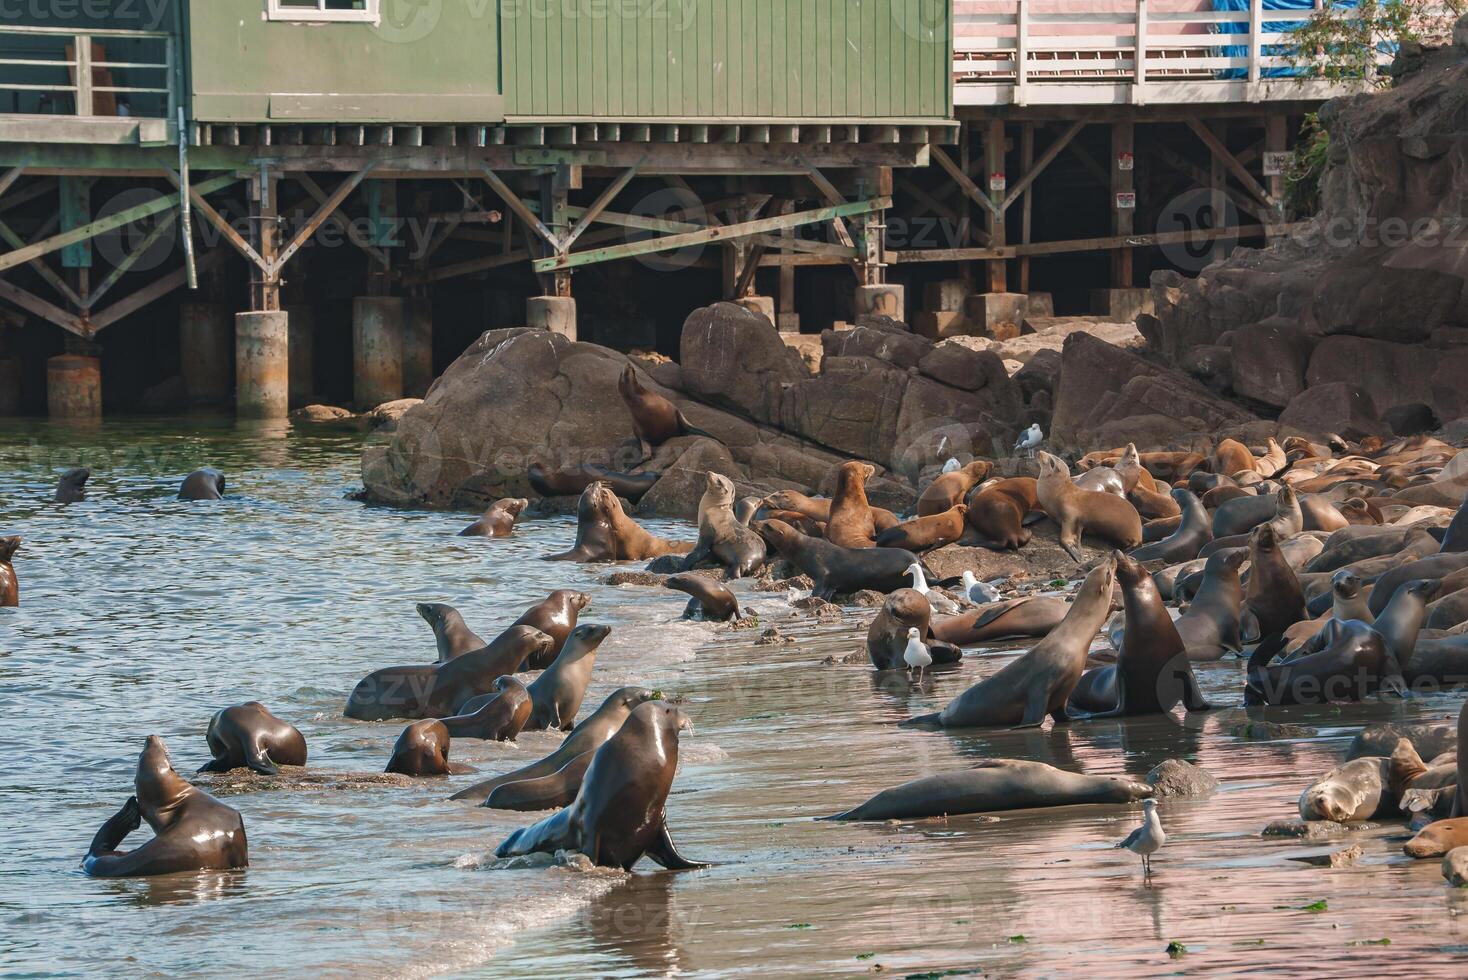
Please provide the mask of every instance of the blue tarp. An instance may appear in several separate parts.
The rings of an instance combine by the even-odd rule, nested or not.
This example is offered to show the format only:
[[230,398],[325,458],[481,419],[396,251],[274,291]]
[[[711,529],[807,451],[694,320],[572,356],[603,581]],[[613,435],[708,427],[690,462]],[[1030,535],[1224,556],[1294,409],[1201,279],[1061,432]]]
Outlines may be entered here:
[[[1274,11],[1300,10],[1313,12],[1315,0],[1264,0],[1262,9]],[[1213,10],[1218,11],[1249,11],[1251,0],[1212,0]],[[1291,31],[1304,26],[1308,18],[1306,13],[1306,18],[1298,21],[1267,21],[1264,26],[1267,33]],[[1294,77],[1304,74],[1303,69],[1287,66],[1261,68],[1261,77]],[[1248,34],[1250,24],[1246,21],[1213,25],[1218,34]],[[1263,56],[1286,57],[1293,51],[1290,45],[1265,45],[1260,52]],[[1230,46],[1221,49],[1223,57],[1248,58],[1248,46]],[[1247,68],[1222,69],[1217,73],[1220,78],[1247,78]],[[1358,6],[1358,0],[1337,0],[1335,7],[1352,8]]]

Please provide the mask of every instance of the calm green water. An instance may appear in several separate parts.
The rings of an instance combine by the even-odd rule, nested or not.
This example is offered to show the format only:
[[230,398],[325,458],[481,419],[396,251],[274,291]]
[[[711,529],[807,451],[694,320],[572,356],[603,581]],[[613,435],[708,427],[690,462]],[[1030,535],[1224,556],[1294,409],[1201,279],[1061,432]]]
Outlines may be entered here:
[[[1467,897],[1445,888],[1434,861],[1410,862],[1400,854],[1400,826],[1353,833],[1366,852],[1358,867],[1330,872],[1291,860],[1322,847],[1258,839],[1265,822],[1294,815],[1294,800],[1365,721],[1455,714],[1457,698],[1283,715],[1318,732],[1313,738],[1248,743],[1225,735],[1219,715],[1189,729],[1161,720],[1079,724],[1054,733],[958,735],[896,729],[895,721],[940,704],[1014,653],[995,650],[922,687],[876,681],[867,667],[821,663],[859,650],[866,612],[818,628],[779,595],[751,593],[748,602],[798,642],[755,647],[753,635],[679,622],[683,595],[599,584],[607,569],[538,561],[568,546],[574,530],[568,519],[527,521],[510,541],[456,539],[468,516],[370,508],[354,501],[361,437],[191,421],[112,422],[82,431],[38,423],[0,426],[0,534],[20,533],[21,609],[0,611],[0,971],[7,975],[135,975],[790,976],[925,973],[1169,975],[1197,966],[1316,976],[1401,969],[1460,975],[1468,956]],[[719,866],[687,874],[500,868],[492,850],[524,818],[446,801],[456,788],[547,754],[557,737],[536,732],[511,745],[457,742],[452,755],[482,772],[446,780],[376,781],[402,725],[347,722],[339,711],[356,680],[377,666],[433,660],[432,636],[412,608],[416,601],[450,601],[486,637],[556,587],[582,588],[596,597],[581,621],[612,624],[584,710],[624,683],[648,684],[680,695],[698,730],[685,740],[669,821],[684,852]],[[227,797],[243,813],[251,845],[248,871],[103,882],[82,876],[79,862],[95,829],[126,798],[144,736],[162,734],[183,773],[208,759],[202,732],[215,709],[254,697],[303,730],[313,771],[344,779]],[[1136,823],[1139,807],[1097,807],[903,825],[830,825],[810,819],[849,807],[887,786],[991,755],[1033,757],[1082,771],[1140,776],[1166,756],[1191,757],[1226,783],[1213,798],[1161,807],[1171,839],[1146,887],[1133,856],[1109,848]],[[223,503],[176,502],[178,479],[201,464],[226,471],[231,493]],[[51,504],[56,473],[78,463],[95,470],[87,503]],[[1230,662],[1201,670],[1210,698],[1236,705],[1241,668]],[[1163,952],[1171,939],[1189,946],[1182,963]],[[662,522],[663,534],[692,535],[690,526]],[[1326,898],[1328,912],[1300,910]]]

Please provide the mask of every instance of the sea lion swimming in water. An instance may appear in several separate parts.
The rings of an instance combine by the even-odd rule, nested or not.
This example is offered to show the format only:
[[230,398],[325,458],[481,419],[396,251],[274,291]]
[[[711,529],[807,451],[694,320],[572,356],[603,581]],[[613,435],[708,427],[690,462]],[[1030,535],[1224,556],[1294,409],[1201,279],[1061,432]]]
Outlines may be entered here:
[[18,580],[11,560],[22,543],[22,538],[18,536],[0,537],[0,607],[19,607],[19,591]]
[[635,368],[629,363],[619,379],[618,389],[631,414],[634,433],[642,449],[644,460],[652,455],[651,449],[677,437],[688,435],[701,436],[718,441],[717,437],[691,424],[676,405],[665,397],[644,387],[637,376]]
[[683,619],[697,619],[717,621],[726,621],[740,618],[741,610],[737,597],[724,585],[705,575],[694,573],[683,573],[670,577],[662,582],[664,586],[687,594],[691,597],[683,614]]
[[908,584],[907,568],[919,561],[911,552],[892,548],[844,548],[823,540],[807,536],[778,520],[754,521],[754,529],[783,556],[814,581],[813,596],[826,599],[838,593],[849,593],[867,589],[890,593]]
[[58,503],[67,503],[80,502],[86,499],[85,487],[91,475],[90,469],[86,467],[76,467],[66,470],[60,477],[54,499]]
[[577,626],[579,614],[593,601],[590,594],[567,589],[561,589],[552,592],[545,600],[528,608],[511,626],[530,626],[551,636],[554,642],[550,650],[543,653],[533,653],[525,662],[525,669],[542,670],[549,666],[559,654],[566,640]]
[[464,654],[483,648],[487,643],[468,627],[460,613],[452,606],[441,603],[417,603],[415,609],[428,624],[434,633],[438,662],[444,663]]
[[598,648],[612,630],[608,625],[579,625],[572,633],[553,663],[527,687],[532,703],[531,714],[524,730],[533,731],[549,729],[571,730],[591,677]]
[[733,510],[735,491],[733,482],[718,472],[708,471],[705,475],[706,487],[698,507],[699,539],[683,563],[682,571],[690,571],[703,562],[714,561],[726,569],[732,578],[739,578],[752,573],[764,563],[766,555],[765,542],[759,535],[738,521]]
[[529,504],[525,498],[504,498],[494,502],[479,519],[459,532],[459,536],[507,537],[512,534],[516,520]]
[[513,741],[524,728],[529,719],[533,705],[527,687],[516,677],[506,674],[495,681],[492,693],[473,699],[462,706],[459,714],[441,719],[451,738],[470,738],[495,741]]
[[250,701],[215,712],[205,735],[213,760],[200,768],[198,772],[226,772],[244,766],[263,775],[276,775],[280,765],[305,766],[307,759],[307,743],[298,729],[273,715],[264,705],[257,701]]
[[436,719],[423,719],[408,725],[397,739],[385,772],[418,777],[462,774],[476,771],[473,767],[448,761],[451,737],[444,723]]
[[692,730],[692,723],[680,709],[658,701],[639,705],[613,737],[596,750],[573,804],[536,824],[516,831],[495,850],[498,859],[566,850],[582,853],[598,866],[619,867],[628,872],[645,855],[669,870],[697,869],[709,865],[688,860],[679,853],[667,829],[664,806],[677,769],[679,732]]
[[185,478],[178,494],[178,499],[193,501],[222,499],[225,493],[226,482],[223,473],[210,467],[194,471]]
[[576,540],[572,550],[560,554],[548,556],[548,560],[584,562],[611,562],[648,559],[667,554],[686,554],[693,549],[694,543],[668,541],[649,533],[625,514],[618,498],[605,483],[595,482],[588,487],[578,502],[578,519]]
[[[97,877],[151,876],[202,870],[224,870],[248,866],[248,847],[241,814],[183,779],[171,766],[162,738],[149,735],[139,759],[135,779],[135,795],[97,831],[82,866],[87,874]],[[145,820],[156,836],[128,853],[116,849]]]

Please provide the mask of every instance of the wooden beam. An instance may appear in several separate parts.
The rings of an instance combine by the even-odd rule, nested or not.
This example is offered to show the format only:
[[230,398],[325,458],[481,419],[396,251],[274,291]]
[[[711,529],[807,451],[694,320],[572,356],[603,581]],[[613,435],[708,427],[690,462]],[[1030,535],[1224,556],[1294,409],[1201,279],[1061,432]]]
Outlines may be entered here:
[[557,250],[563,252],[569,251],[570,247],[587,229],[637,174],[639,168],[635,166],[624,171],[602,192],[584,212],[576,223],[561,240]]
[[743,266],[736,281],[731,299],[736,299],[750,294],[760,265],[760,261],[767,252],[767,248],[763,243],[753,244],[743,258]]
[[[984,143],[986,174],[1006,174],[1006,149],[1005,121],[1002,117],[988,120]],[[1007,242],[1007,230],[1006,215],[1003,205],[1004,189],[997,189],[991,184],[990,195],[984,199],[989,202],[990,213],[986,225],[992,247],[1004,247]],[[1008,268],[1006,259],[995,259],[987,263],[987,293],[1008,293]]]
[[28,164],[26,161],[9,170],[2,176],[0,176],[0,198],[4,195],[24,173]]
[[[1021,166],[1026,175],[1033,170],[1036,123],[1026,121],[1021,124]],[[1021,244],[1030,244],[1032,240],[1033,201],[1034,197],[1033,186],[1025,188],[1021,206]],[[1027,295],[1030,290],[1030,257],[1024,256],[1018,260],[1018,291]]]
[[0,297],[80,337],[86,338],[90,337],[90,332],[82,320],[66,310],[21,288],[0,277]]
[[1310,222],[1297,222],[1291,224],[1247,226],[1068,240],[985,248],[931,249],[888,251],[889,261],[897,263],[980,261],[1032,256],[1186,243],[1200,243],[1235,236],[1242,238],[1287,236],[1309,228]]
[[[1110,143],[1111,155],[1110,165],[1111,229],[1114,237],[1131,237],[1135,230],[1135,207],[1127,208],[1120,207],[1121,195],[1130,193],[1135,204],[1135,184],[1134,125],[1131,121],[1111,123]],[[1134,287],[1133,249],[1121,248],[1111,251],[1111,274],[1113,287],[1127,289]],[[1123,169],[1123,159],[1128,160],[1128,166]]]
[[82,309],[90,310],[151,247],[170,229],[180,216],[178,212],[168,212],[160,217],[154,227],[134,249],[117,264],[104,280],[92,289],[83,302],[77,303]]
[[[85,306],[81,298],[65,279],[49,267],[42,258],[37,258],[26,264],[31,268],[46,282],[66,299],[79,309]],[[13,248],[24,248],[28,244],[4,221],[0,219],[0,237]]]
[[281,252],[270,270],[271,277],[277,277],[286,264],[300,248],[341,205],[352,192],[375,167],[376,161],[368,163],[361,169],[344,180],[326,201],[321,204],[316,212],[297,233],[287,246]]
[[[130,294],[99,313],[92,315],[89,322],[94,334],[179,288],[186,286],[188,281],[188,270],[182,267],[174,272]],[[197,261],[197,272],[207,272],[220,265],[227,254],[226,250],[216,248],[206,253]]]
[[[341,231],[345,239],[358,247],[384,268],[390,268],[391,264],[390,259],[384,251],[368,243],[354,240],[349,224],[343,219],[338,211],[333,211],[326,220]],[[290,175],[303,186],[311,197],[320,205],[327,201],[328,195],[310,175],[305,173],[299,173]]]
[[1044,171],[1071,141],[1087,124],[1086,120],[1076,120],[1042,153],[1040,157],[1008,191],[1000,205],[1001,211],[1006,211],[1030,186]]
[[[663,233],[681,233],[701,231],[709,227],[725,227],[721,224],[699,225],[691,222],[614,212],[605,212],[597,218],[598,222],[625,228]],[[751,235],[748,240],[753,244],[763,244],[772,249],[785,249],[840,258],[855,258],[857,250],[852,246],[781,237],[777,235]],[[587,209],[572,207],[567,210],[573,217]]]
[[[260,255],[201,194],[190,188],[189,197],[194,209],[198,210],[240,254],[255,265],[263,272],[269,272],[268,265]],[[177,187],[182,187],[182,181],[179,175],[170,170],[167,178]]]
[[992,214],[1000,214],[994,201],[976,185],[968,175],[964,173],[942,148],[935,145],[930,147],[931,158],[937,161],[969,199],[982,206]]
[[558,238],[500,177],[493,170],[483,166],[482,171],[485,178],[495,192],[526,226],[531,229],[554,250],[558,244]]
[[[828,205],[835,206],[845,203],[845,197],[816,167],[807,165],[807,176]],[[855,241],[844,221],[838,218],[831,221],[839,242],[850,249],[855,247]]]
[[1185,121],[1189,128],[1203,141],[1215,158],[1238,179],[1243,186],[1267,207],[1274,207],[1276,202],[1273,198],[1229,151],[1224,143],[1209,129],[1207,125],[1192,117],[1188,117]]

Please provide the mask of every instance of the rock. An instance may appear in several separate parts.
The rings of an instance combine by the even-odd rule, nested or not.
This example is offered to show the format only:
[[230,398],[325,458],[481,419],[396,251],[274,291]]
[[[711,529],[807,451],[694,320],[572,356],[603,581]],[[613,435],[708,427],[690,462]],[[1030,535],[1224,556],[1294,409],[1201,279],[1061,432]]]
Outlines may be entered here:
[[1061,351],[1067,337],[1074,333],[1084,333],[1115,346],[1131,349],[1139,349],[1144,346],[1144,338],[1134,323],[1127,321],[1114,321],[1103,317],[1087,316],[1064,317],[1031,317],[1026,320],[1026,326],[1034,331],[994,344],[993,349],[1004,359],[1027,362],[1040,351]]
[[1382,412],[1382,421],[1387,424],[1396,436],[1408,436],[1431,432],[1438,428],[1439,423],[1431,408],[1421,402],[1394,406]]
[[870,318],[865,318],[854,328],[847,331],[823,331],[822,342],[825,357],[870,357],[902,369],[914,368],[933,348],[933,344],[923,337],[893,328],[885,318],[875,322]]
[[644,568],[644,573],[660,576],[665,576],[678,573],[684,561],[684,556],[677,554],[667,554],[651,560]]
[[[1468,886],[1468,846],[1451,849],[1443,858],[1441,862],[1441,871],[1448,883],[1456,887],[1463,887]],[[1468,49],[1468,41],[1459,41],[1461,47]],[[1460,30],[1464,29],[1460,21]]]
[[370,430],[388,432],[395,430],[400,421],[407,412],[421,403],[423,399],[405,398],[384,403],[364,413],[362,418]]
[[1452,39],[1454,46],[1464,53],[1468,53],[1468,14],[1463,14],[1454,24],[1452,35]]
[[304,406],[291,412],[289,418],[293,423],[302,424],[330,424],[353,423],[357,420],[356,414],[345,408],[317,404]]
[[753,644],[758,646],[794,644],[794,639],[785,635],[776,627],[771,626],[765,629]]
[[1346,848],[1324,853],[1294,857],[1290,859],[1314,866],[1333,868],[1341,868],[1354,866],[1362,856],[1364,852],[1360,845],[1352,845]]
[[184,378],[176,375],[146,389],[141,393],[138,404],[139,411],[154,413],[164,413],[181,411],[187,408],[189,404],[188,386]]
[[1254,741],[1268,741],[1307,738],[1316,734],[1313,729],[1303,726],[1260,720],[1253,720],[1246,718],[1223,724],[1220,729],[1226,734],[1236,738]]
[[1332,821],[1306,821],[1298,819],[1282,819],[1270,822],[1260,834],[1264,837],[1290,837],[1311,840],[1325,839],[1356,831],[1374,829],[1376,825],[1368,823],[1356,823],[1348,825]]
[[887,598],[886,594],[873,590],[867,589],[848,594],[840,593],[833,595],[834,604],[841,606],[853,606],[873,608],[881,606]]
[[692,311],[685,321],[681,335],[679,360],[684,391],[712,404],[737,410],[760,422],[771,423],[778,418],[783,386],[809,376],[799,356],[785,343],[772,323],[765,316],[732,303],[718,303]]
[[1344,264],[1322,277],[1315,294],[1313,308],[1316,321],[1324,334],[1342,334],[1399,342],[1423,341],[1453,314],[1463,293],[1464,280],[1459,276],[1427,268],[1407,268],[1383,265],[1363,270],[1352,264]]
[[647,571],[618,571],[601,577],[600,581],[605,584],[613,586],[621,586],[625,585],[653,587],[661,585],[667,576]]
[[960,578],[965,570],[972,570],[979,581],[1014,576],[1049,580],[1058,574],[1065,575],[1075,569],[1075,563],[1058,545],[1054,523],[1047,521],[1033,527],[1034,537],[1025,547],[1017,551],[998,551],[958,543],[924,553],[923,559],[937,581]]
[[1230,388],[1232,379],[1231,348],[1220,344],[1213,345],[1201,345],[1190,350],[1182,359],[1181,366],[1186,372],[1203,381],[1212,391],[1223,392]]
[[1037,351],[1033,355],[1014,376],[1014,380],[1018,385],[1023,396],[1027,402],[1032,402],[1037,393],[1044,392],[1052,396],[1059,377],[1061,365],[1061,353],[1057,350],[1045,349]]
[[1313,343],[1298,324],[1280,317],[1268,321],[1242,326],[1232,332],[1230,346],[1232,366],[1232,386],[1234,393],[1281,409],[1305,389],[1305,378]]
[[997,457],[1013,444],[1018,434],[1015,422],[1023,406],[1018,387],[1000,365],[997,378],[978,391],[968,392],[920,376],[911,378],[904,392],[891,444],[886,455],[874,457],[909,479],[914,479],[921,468],[938,457],[965,454],[972,456]]
[[1009,376],[1000,357],[991,351],[977,351],[959,343],[944,342],[933,346],[918,362],[918,369],[930,378],[963,391],[978,391],[992,385],[1008,384]]
[[804,591],[809,592],[814,588],[814,581],[808,576],[802,574],[791,577],[771,578],[760,577],[756,582],[755,587],[758,591],[773,592]]
[[1219,785],[1218,780],[1201,768],[1179,759],[1167,759],[1150,771],[1144,779],[1152,787],[1159,798],[1205,796],[1215,791]]
[[674,448],[680,450],[674,463],[662,470],[662,476],[641,498],[636,509],[638,515],[689,518],[696,517],[700,500],[707,488],[706,473],[712,471],[728,477],[736,483],[736,499],[748,494],[744,475],[727,448],[714,440],[702,437],[682,437],[669,441],[662,449]]
[[1461,380],[1468,372],[1468,349],[1435,350],[1422,346],[1343,336],[1325,338],[1316,348],[1310,359],[1307,380],[1311,387],[1339,382],[1357,386],[1369,395],[1376,412],[1383,413],[1398,406],[1418,403],[1425,404],[1440,418],[1451,418],[1468,413],[1468,387]]
[[1359,388],[1343,382],[1334,382],[1313,386],[1296,396],[1281,414],[1279,420],[1281,432],[1287,435],[1300,434],[1309,438],[1322,439],[1332,434],[1355,440],[1371,435],[1388,436],[1391,430],[1379,420],[1371,397]]
[[885,461],[890,458],[909,375],[873,357],[832,356],[828,349],[820,376],[792,385],[781,404],[780,426],[787,431],[797,433],[822,445],[857,458]]

